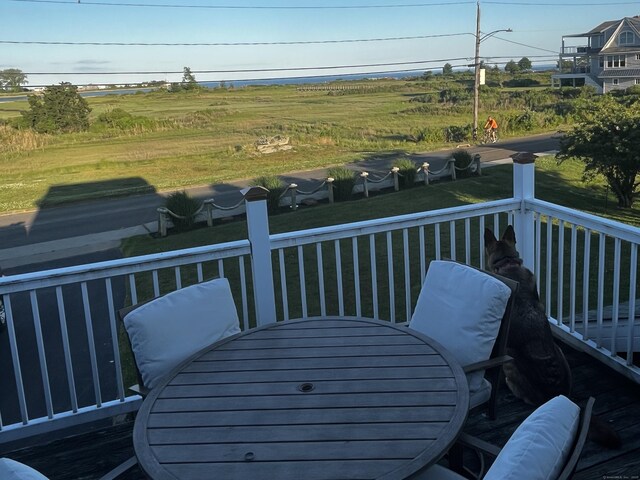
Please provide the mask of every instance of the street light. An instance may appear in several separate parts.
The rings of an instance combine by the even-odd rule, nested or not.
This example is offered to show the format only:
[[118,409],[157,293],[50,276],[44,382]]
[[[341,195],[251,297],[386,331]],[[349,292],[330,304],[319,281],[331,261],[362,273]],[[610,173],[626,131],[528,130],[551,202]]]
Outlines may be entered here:
[[480,72],[480,43],[495,34],[501,32],[512,32],[512,29],[501,29],[490,32],[481,36],[480,27],[480,4],[478,0],[477,7],[477,20],[475,50],[475,60],[474,64],[475,68],[474,94],[473,117],[473,141],[477,140],[478,132],[478,120],[479,98]]

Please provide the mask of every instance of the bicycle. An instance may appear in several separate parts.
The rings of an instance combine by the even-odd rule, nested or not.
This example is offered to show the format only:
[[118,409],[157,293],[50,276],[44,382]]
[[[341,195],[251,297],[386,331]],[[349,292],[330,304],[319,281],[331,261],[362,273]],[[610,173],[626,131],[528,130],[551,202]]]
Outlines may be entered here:
[[490,129],[485,129],[482,138],[480,139],[480,143],[482,144],[495,143],[498,141],[497,131],[493,131]]

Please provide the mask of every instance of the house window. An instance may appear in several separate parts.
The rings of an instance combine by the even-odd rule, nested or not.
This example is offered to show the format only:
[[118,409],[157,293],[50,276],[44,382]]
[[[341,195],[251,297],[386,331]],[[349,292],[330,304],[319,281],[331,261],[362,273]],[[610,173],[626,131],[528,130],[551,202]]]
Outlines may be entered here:
[[634,36],[632,32],[630,31],[624,31],[626,32],[622,32],[619,36],[619,44],[622,45],[626,45],[633,44],[634,42]]
[[619,79],[617,78],[613,78],[612,80],[612,84],[615,85],[619,85]]
[[638,79],[635,79],[635,85],[640,85],[640,79],[636,78]]
[[600,57],[599,58],[599,66],[602,70],[604,67],[604,57],[602,56]]
[[640,54],[636,54],[636,60],[640,60]]
[[624,55],[610,55],[608,56],[607,57],[607,67],[610,68],[616,68],[625,67],[626,65],[626,59]]

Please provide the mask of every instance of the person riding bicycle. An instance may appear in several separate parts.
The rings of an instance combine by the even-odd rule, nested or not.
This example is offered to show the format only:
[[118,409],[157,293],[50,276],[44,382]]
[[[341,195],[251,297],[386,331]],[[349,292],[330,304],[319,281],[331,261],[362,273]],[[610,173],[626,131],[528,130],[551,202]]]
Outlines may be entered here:
[[497,142],[497,133],[498,125],[496,121],[493,117],[489,116],[484,126],[484,130],[488,133],[493,143]]

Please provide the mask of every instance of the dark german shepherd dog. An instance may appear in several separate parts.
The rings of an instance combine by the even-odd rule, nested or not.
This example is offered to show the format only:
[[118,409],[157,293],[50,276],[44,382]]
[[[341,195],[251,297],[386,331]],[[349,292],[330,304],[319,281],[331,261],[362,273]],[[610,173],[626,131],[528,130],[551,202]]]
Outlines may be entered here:
[[[510,224],[499,242],[490,229],[485,229],[484,237],[487,256],[487,269],[495,273],[519,282],[519,288],[514,302],[507,344],[507,353],[514,359],[503,367],[507,385],[515,396],[532,405],[538,406],[558,395],[570,396],[571,388],[571,373],[570,368],[562,351],[554,341],[544,306],[540,300],[534,274],[522,265],[522,261],[515,247],[516,241],[514,229]],[[605,422],[593,416],[590,431],[594,440],[610,448],[617,448],[620,444],[620,439],[617,433]]]

